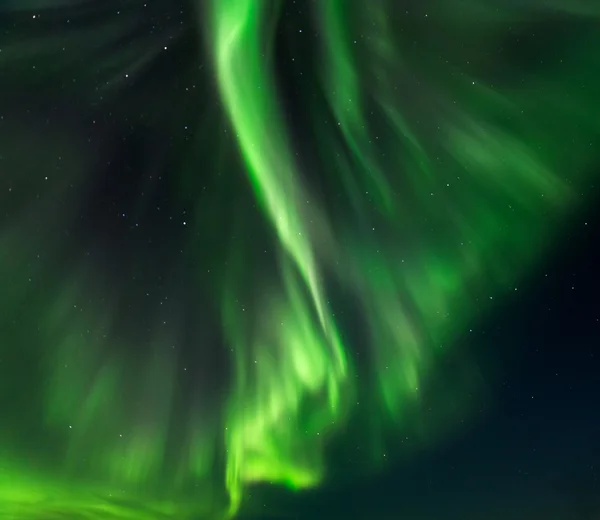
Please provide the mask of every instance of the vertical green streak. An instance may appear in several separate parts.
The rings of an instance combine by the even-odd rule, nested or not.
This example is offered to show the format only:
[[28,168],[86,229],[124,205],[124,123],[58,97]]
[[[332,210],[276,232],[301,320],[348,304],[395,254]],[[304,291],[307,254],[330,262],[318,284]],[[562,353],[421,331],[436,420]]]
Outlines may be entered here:
[[300,209],[299,200],[306,200],[281,121],[275,84],[269,68],[273,35],[268,30],[268,12],[278,3],[249,0],[226,0],[213,3],[214,49],[218,80],[221,96],[236,134],[255,193],[266,216],[276,231],[282,251],[282,288],[280,293],[262,296],[264,305],[252,334],[240,333],[242,316],[235,304],[235,288],[225,296],[226,329],[232,340],[236,364],[235,386],[231,400],[226,430],[227,458],[226,482],[231,498],[231,514],[236,511],[240,503],[243,483],[258,481],[281,482],[295,488],[314,485],[322,477],[321,439],[340,414],[340,388],[347,370],[343,349],[321,288],[319,271],[305,215]]
[[[352,46],[357,37],[349,34],[347,17],[351,14],[346,1],[340,0],[333,0],[325,2],[320,2],[317,8],[322,26],[321,30],[327,42],[323,49],[327,59],[324,63],[325,91],[339,127],[349,148],[362,168],[361,183],[376,201],[379,208],[386,213],[392,210],[393,204],[389,183],[375,160],[370,136],[364,115],[363,93],[359,76],[360,72],[353,54]],[[347,185],[354,185],[353,173],[345,172],[344,178]]]
[[296,264],[311,292],[321,323],[325,326],[325,306],[319,283],[319,276],[309,238],[297,202],[302,195],[302,186],[297,182],[283,126],[280,122],[275,85],[268,66],[272,35],[265,34],[264,24],[268,6],[274,6],[277,2],[255,2],[248,0],[227,0],[216,3],[215,14],[215,49],[218,78],[223,100],[238,137],[239,144],[248,168],[248,172],[258,198],[276,230],[282,245]]

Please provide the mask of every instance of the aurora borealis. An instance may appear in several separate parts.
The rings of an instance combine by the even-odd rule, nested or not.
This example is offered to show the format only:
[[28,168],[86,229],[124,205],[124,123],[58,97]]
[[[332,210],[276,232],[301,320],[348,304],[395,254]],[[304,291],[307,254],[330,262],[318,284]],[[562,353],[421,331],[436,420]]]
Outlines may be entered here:
[[[342,518],[311,510],[301,517],[299,503],[313,503],[317,493],[391,471],[406,472],[423,457],[466,433],[495,398],[497,382],[511,377],[514,345],[501,345],[500,333],[474,337],[477,325],[502,319],[552,257],[563,251],[581,220],[596,206],[600,159],[600,5],[582,0],[405,0],[305,0],[107,1],[19,0],[0,6],[0,288],[0,519],[109,519]],[[352,518],[398,518],[392,511]]]

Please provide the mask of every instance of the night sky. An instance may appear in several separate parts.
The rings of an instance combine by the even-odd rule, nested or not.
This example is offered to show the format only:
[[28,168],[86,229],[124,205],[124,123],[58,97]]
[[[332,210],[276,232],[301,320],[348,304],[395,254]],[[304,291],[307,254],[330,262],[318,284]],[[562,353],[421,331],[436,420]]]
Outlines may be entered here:
[[600,4],[594,0],[2,0],[0,10],[0,520],[349,520],[600,520],[600,52]]

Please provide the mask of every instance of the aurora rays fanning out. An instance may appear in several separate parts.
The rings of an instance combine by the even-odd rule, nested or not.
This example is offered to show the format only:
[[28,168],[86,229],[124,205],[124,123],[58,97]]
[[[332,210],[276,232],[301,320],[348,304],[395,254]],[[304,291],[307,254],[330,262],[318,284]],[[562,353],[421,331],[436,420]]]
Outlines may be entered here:
[[[495,311],[563,238],[572,218],[591,204],[585,189],[595,181],[600,118],[598,61],[600,8],[588,2],[523,0],[398,2],[245,0],[114,2],[103,3],[27,0],[0,6],[0,67],[5,87],[0,109],[0,387],[0,519],[224,519],[265,512],[267,489],[285,488],[295,493],[382,470],[434,447],[467,424],[477,396],[487,395],[489,374],[464,346],[472,324]],[[518,28],[546,23],[556,31],[553,58],[521,63],[510,49]],[[339,461],[352,459],[352,469],[339,468]]]

